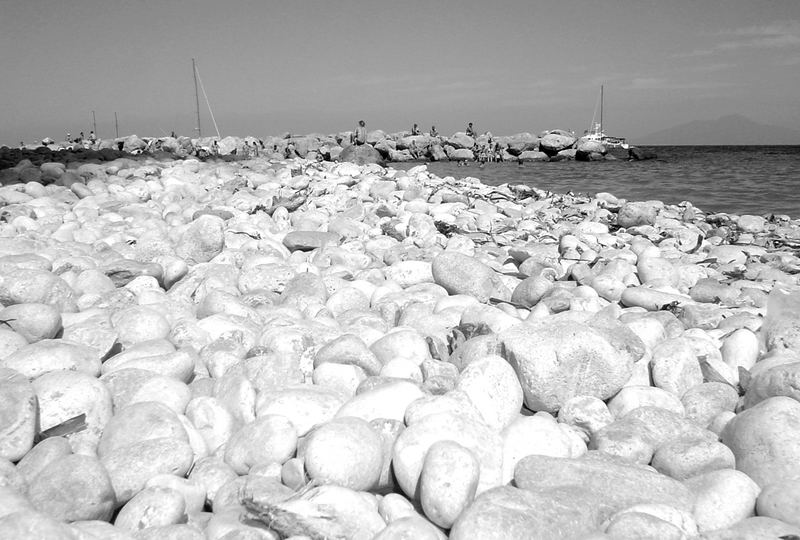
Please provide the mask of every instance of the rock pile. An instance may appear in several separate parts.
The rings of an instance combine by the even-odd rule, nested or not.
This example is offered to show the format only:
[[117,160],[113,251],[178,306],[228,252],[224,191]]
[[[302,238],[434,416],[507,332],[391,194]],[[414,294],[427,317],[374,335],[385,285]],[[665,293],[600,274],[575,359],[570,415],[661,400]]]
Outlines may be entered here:
[[272,136],[264,138],[227,136],[223,138],[209,137],[191,139],[187,137],[140,137],[133,135],[116,139],[99,140],[94,143],[54,143],[28,146],[24,149],[0,149],[0,169],[6,169],[23,159],[29,159],[38,165],[45,161],[98,160],[108,161],[121,157],[149,154],[162,159],[211,156],[215,158],[234,159],[261,157],[278,160],[296,158],[313,160],[348,161],[360,164],[419,161],[470,161],[481,160],[527,162],[573,160],[593,161],[622,158],[639,160],[656,158],[653,152],[633,147],[613,154],[600,142],[577,138],[572,132],[556,129],[535,135],[525,132],[507,136],[493,136],[489,133],[474,137],[458,132],[449,137],[424,135],[411,135],[407,132],[387,133],[379,129],[368,133],[366,144],[357,147],[351,144],[352,131],[327,135],[317,134]]
[[[525,186],[486,186],[477,181],[434,177],[422,165],[405,172],[373,165],[259,158],[235,163],[121,158],[68,169],[52,163],[23,166],[28,181],[0,187],[0,538],[380,538],[763,538],[800,534],[800,294],[798,290],[800,222],[784,218],[703,213],[687,203],[627,202],[605,193],[592,197],[553,194]],[[525,153],[532,139],[512,145]]]

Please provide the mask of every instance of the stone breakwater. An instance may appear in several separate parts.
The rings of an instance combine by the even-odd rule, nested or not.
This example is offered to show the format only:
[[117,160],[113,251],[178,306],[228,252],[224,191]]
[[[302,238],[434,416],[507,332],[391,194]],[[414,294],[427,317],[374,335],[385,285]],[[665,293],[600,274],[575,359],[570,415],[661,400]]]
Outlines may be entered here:
[[473,179],[436,178],[421,165],[406,172],[348,163],[257,159],[232,163],[124,158],[70,168],[43,162],[38,170],[54,179],[47,185],[34,181],[0,187],[0,538],[357,538],[547,539],[566,538],[769,538],[800,534],[800,302],[797,287],[800,222],[704,213],[692,206],[553,194],[524,186],[487,186]]
[[[503,136],[493,136],[490,132],[472,137],[463,132],[457,132],[450,136],[412,135],[408,132],[387,133],[381,130],[368,132],[364,148],[374,151],[374,162],[445,161],[466,161],[483,160],[524,162],[574,160],[594,161],[624,157],[632,159],[650,159],[655,157],[654,153],[633,147],[615,156],[602,143],[579,139],[574,133],[563,130],[544,131],[538,134],[525,133]],[[46,140],[40,145],[31,145],[23,149],[28,152],[38,150],[43,154],[76,151],[83,153],[82,159],[112,160],[119,156],[114,152],[124,152],[128,154],[163,154],[181,158],[211,155],[218,157],[263,157],[271,159],[301,159],[336,161],[352,142],[352,131],[326,135],[320,134],[270,136],[262,139],[236,136],[195,138],[184,137],[140,137],[136,135],[121,138],[73,143]],[[12,165],[31,155],[17,152],[8,158]],[[0,170],[4,168],[0,154]]]

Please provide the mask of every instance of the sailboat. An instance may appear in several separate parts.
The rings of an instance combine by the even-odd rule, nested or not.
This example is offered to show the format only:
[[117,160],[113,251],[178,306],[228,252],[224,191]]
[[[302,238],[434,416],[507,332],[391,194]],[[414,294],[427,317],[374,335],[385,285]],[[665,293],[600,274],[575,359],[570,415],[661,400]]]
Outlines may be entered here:
[[600,143],[609,148],[618,148],[627,149],[630,147],[625,138],[612,136],[607,135],[603,130],[603,116],[604,94],[604,86],[601,85],[599,105],[599,122],[596,122],[597,106],[592,119],[592,123],[590,128],[584,132],[582,139],[586,141],[595,141]]

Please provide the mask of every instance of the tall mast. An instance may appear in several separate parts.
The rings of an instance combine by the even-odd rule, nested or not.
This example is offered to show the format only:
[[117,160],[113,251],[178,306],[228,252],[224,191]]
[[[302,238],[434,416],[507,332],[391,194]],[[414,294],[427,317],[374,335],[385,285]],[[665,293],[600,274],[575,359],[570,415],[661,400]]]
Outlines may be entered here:
[[198,90],[197,73],[194,57],[193,59],[192,57],[193,73],[196,102],[196,107],[197,125],[196,130],[198,134],[198,137],[202,137],[200,117],[199,98]]
[[603,113],[604,91],[604,87],[605,86],[601,85],[600,106],[600,131],[602,131],[603,121]]

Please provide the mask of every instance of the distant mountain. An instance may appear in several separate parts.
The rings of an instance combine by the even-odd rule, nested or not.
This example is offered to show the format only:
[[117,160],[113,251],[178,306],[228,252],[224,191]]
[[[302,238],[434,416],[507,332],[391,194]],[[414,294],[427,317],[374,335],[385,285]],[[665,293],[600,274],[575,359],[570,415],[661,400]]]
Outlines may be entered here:
[[741,115],[734,114],[708,121],[697,120],[666,129],[638,138],[634,142],[640,145],[777,145],[787,144],[800,145],[800,131],[757,123]]

